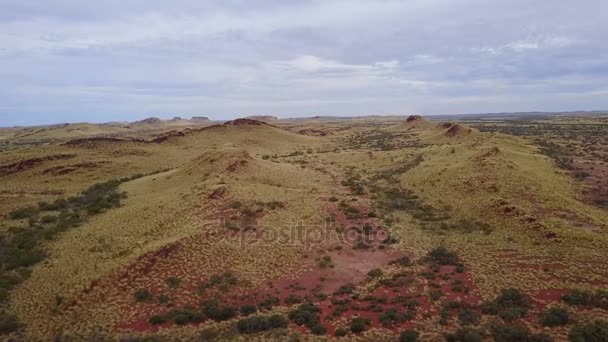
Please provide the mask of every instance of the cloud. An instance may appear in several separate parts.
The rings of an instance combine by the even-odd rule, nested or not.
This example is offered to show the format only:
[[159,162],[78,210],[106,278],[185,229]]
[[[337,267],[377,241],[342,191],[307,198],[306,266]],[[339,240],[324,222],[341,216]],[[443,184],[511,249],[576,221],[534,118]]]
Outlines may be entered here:
[[497,55],[511,52],[520,53],[524,53],[529,51],[551,49],[557,49],[571,47],[581,42],[570,38],[559,36],[535,36],[533,37],[528,37],[521,39],[502,45],[493,47],[489,46],[477,47],[472,48],[472,51],[477,52],[486,53],[492,55]]
[[328,59],[325,59],[310,55],[302,55],[286,61],[280,61],[276,62],[276,66],[308,73],[329,72],[358,73],[378,74],[382,74],[386,72],[390,72],[399,66],[399,62],[395,60],[387,61],[380,61],[369,64],[350,64]]
[[505,111],[520,109],[525,104],[551,111],[574,106],[608,108],[608,99],[602,95],[608,82],[608,47],[604,42],[608,29],[605,23],[608,1],[592,0],[574,7],[566,0],[547,2],[466,0],[456,2],[447,0],[377,1],[356,0],[230,1],[159,0],[105,1],[93,7],[69,0],[3,2],[0,24],[0,126],[39,116],[61,121],[86,112],[86,118],[102,119],[111,113],[127,117],[145,113],[163,116],[204,114],[218,118],[230,118],[245,112],[273,112],[280,116],[320,113],[342,115],[365,112],[388,113],[417,110],[424,114],[486,110]]

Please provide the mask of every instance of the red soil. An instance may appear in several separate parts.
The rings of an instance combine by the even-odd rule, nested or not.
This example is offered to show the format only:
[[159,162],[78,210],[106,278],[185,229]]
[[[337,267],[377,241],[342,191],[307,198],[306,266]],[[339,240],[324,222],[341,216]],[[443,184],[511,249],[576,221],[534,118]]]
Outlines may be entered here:
[[48,161],[63,160],[70,159],[75,157],[75,155],[69,154],[59,154],[57,155],[52,155],[44,157],[36,158],[29,159],[5,165],[0,165],[0,177],[5,176],[12,174],[22,172],[31,169],[40,165]]

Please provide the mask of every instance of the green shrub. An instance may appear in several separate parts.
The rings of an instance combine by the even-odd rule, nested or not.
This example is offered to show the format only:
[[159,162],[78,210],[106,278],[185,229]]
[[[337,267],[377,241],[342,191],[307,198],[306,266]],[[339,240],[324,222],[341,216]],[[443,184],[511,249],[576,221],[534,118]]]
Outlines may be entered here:
[[562,298],[563,301],[570,305],[603,308],[601,309],[608,309],[608,291],[604,290],[597,290],[595,293],[591,291],[581,290],[573,290],[571,293],[563,295]]
[[267,297],[258,303],[259,308],[266,310],[271,310],[274,306],[278,305],[280,300],[279,299],[278,297]]
[[337,290],[336,290],[334,294],[338,295],[342,295],[351,294],[353,293],[355,289],[355,285],[351,283],[348,283],[343,285]]
[[323,335],[327,334],[327,328],[321,324],[320,323],[311,327],[311,333],[315,335]]
[[285,304],[288,305],[298,304],[302,302],[303,301],[302,298],[294,294],[291,294],[285,298],[284,301]]
[[340,327],[335,330],[335,335],[338,337],[343,337],[347,335],[348,334],[348,330],[347,329],[343,327]]
[[399,342],[417,342],[419,338],[420,334],[417,331],[413,330],[407,330],[402,332],[401,331],[399,338]]
[[236,316],[237,312],[237,308],[230,306],[221,306],[217,300],[211,299],[203,302],[202,307],[202,312],[208,317],[216,321],[223,321],[228,320]]
[[300,305],[296,309],[291,311],[288,316],[294,323],[298,325],[302,325],[306,326],[311,329],[320,323],[320,319],[319,315],[321,310],[316,306],[310,302],[307,302]]
[[154,315],[150,317],[149,322],[150,324],[155,325],[160,325],[166,323],[167,321],[166,317],[159,315]]
[[382,276],[384,274],[382,270],[378,268],[375,268],[371,270],[367,274],[369,278],[378,278]]
[[435,289],[430,291],[430,298],[432,301],[436,301],[440,299],[443,295],[443,291],[442,293],[441,289]]
[[58,218],[55,216],[50,215],[46,215],[41,217],[40,222],[43,224],[49,224],[57,222]]
[[287,327],[288,322],[283,316],[279,315],[274,315],[269,317],[261,316],[253,316],[241,319],[237,323],[237,328],[240,333],[245,334],[250,334],[279,328],[283,328]]
[[19,220],[29,218],[33,218],[37,216],[39,212],[38,208],[34,207],[26,207],[24,208],[20,208],[13,211],[9,213],[9,218],[13,220]]
[[256,312],[257,312],[257,309],[255,305],[250,304],[246,304],[240,307],[240,313],[245,316],[247,316]]
[[460,322],[462,326],[471,325],[475,325],[479,324],[480,319],[480,315],[479,314],[475,309],[471,307],[466,306],[464,307],[459,308],[458,313],[458,317]]
[[181,279],[177,277],[170,277],[166,279],[166,283],[169,287],[174,288],[178,287],[181,283]]
[[491,328],[493,336],[496,342],[510,342],[517,341],[540,342],[548,342],[553,341],[553,338],[544,334],[532,334],[528,328],[524,324],[510,325],[504,325],[494,324]]
[[436,248],[428,253],[428,258],[432,261],[440,265],[459,265],[459,258],[456,252],[451,251],[444,247],[441,246]]
[[355,333],[359,333],[365,331],[370,324],[371,326],[371,319],[362,317],[356,317],[351,320],[350,324],[350,328],[351,332]]
[[552,308],[542,313],[540,321],[543,326],[551,327],[567,325],[570,319],[568,311],[564,309],[560,308]]
[[529,296],[526,295],[516,289],[503,289],[499,295],[491,302],[487,302],[482,305],[482,312],[486,314],[497,315],[507,321],[512,321],[525,316],[530,308],[532,307],[532,302]]
[[397,264],[401,266],[406,267],[410,266],[413,264],[410,258],[406,256],[402,257],[402,258],[392,261],[391,264]]
[[146,289],[138,289],[134,294],[135,300],[138,302],[144,302],[149,301],[152,297],[151,293]]
[[472,328],[468,327],[458,329],[455,333],[449,334],[445,337],[447,342],[480,342],[483,340],[481,334],[476,330]]
[[569,336],[569,340],[572,342],[603,342],[608,341],[608,321],[599,320],[585,325],[579,325],[575,327],[570,331]]
[[381,316],[380,314],[379,320],[383,325],[389,327],[395,324],[401,323],[406,321],[410,319],[408,315],[398,312],[396,309],[392,308],[384,312]]
[[191,323],[197,323],[201,322],[205,319],[205,315],[203,313],[191,310],[192,309],[184,309],[181,311],[172,313],[171,315],[173,318],[173,322],[178,325],[185,325]]
[[16,331],[20,329],[21,325],[17,319],[16,316],[14,316],[2,311],[0,311],[0,336],[2,335],[11,333]]

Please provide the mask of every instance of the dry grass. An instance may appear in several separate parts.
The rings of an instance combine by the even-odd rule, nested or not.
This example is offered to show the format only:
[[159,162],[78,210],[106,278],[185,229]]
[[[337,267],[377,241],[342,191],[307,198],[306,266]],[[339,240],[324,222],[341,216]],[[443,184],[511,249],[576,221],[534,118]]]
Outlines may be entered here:
[[[84,226],[66,232],[46,246],[50,259],[31,268],[31,277],[11,292],[10,310],[25,324],[24,333],[28,338],[45,339],[58,334],[87,338],[97,330],[106,336],[130,334],[128,326],[151,312],[145,304],[134,304],[133,291],[147,287],[157,294],[167,290],[166,277],[181,278],[181,286],[172,294],[177,305],[191,303],[191,289],[212,274],[230,269],[239,280],[239,290],[244,291],[287,274],[295,275],[303,271],[302,243],[291,245],[276,240],[252,243],[254,235],[218,241],[208,234],[230,234],[230,230],[216,219],[226,215],[229,221],[238,221],[248,214],[260,232],[286,233],[299,221],[309,225],[322,225],[330,196],[341,199],[359,198],[355,203],[376,209],[398,239],[390,248],[418,259],[438,243],[452,247],[463,257],[482,296],[488,300],[505,287],[519,287],[533,294],[543,289],[589,287],[608,280],[603,260],[608,242],[605,236],[608,214],[581,201],[580,186],[526,140],[512,136],[482,132],[464,127],[453,129],[420,119],[395,125],[393,121],[341,122],[292,122],[284,124],[289,131],[269,125],[219,126],[196,131],[158,143],[137,141],[100,142],[79,146],[53,144],[3,152],[0,156],[0,167],[34,159],[60,155],[71,156],[26,164],[27,168],[0,177],[0,212],[7,213],[16,208],[75,194],[98,181],[168,170],[125,183],[120,187],[130,195],[122,207],[92,218]],[[412,211],[375,208],[389,189],[406,190],[417,196],[415,208],[426,208],[442,219],[428,220]],[[229,322],[172,328],[159,335],[193,338],[203,329],[214,327],[229,335]],[[345,192],[340,182],[356,175],[366,191],[360,196]],[[437,336],[445,329],[429,321],[424,336]],[[323,137],[290,133],[302,130],[324,129],[329,133]],[[459,229],[474,221],[488,225],[486,231]],[[368,331],[361,340],[385,338],[386,331]],[[97,127],[83,126],[77,136],[98,135]],[[7,231],[18,223],[5,219],[0,224],[0,230]],[[263,207],[259,213],[247,214],[245,209]],[[282,203],[272,210],[259,203]],[[237,200],[241,207],[230,207]]]

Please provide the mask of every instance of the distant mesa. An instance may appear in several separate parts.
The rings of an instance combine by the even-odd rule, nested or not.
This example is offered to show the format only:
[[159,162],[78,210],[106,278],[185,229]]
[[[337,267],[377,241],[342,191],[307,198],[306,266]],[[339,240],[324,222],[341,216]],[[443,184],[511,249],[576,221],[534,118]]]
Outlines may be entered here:
[[211,120],[207,117],[203,116],[193,116],[190,121],[195,123],[202,122],[207,122]]
[[133,122],[134,125],[151,124],[157,124],[162,123],[162,120],[156,117],[152,117],[142,120]]
[[267,121],[278,120],[278,117],[269,115],[250,115],[252,116],[247,116],[246,119],[250,119],[260,121]]

